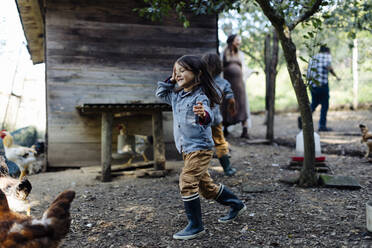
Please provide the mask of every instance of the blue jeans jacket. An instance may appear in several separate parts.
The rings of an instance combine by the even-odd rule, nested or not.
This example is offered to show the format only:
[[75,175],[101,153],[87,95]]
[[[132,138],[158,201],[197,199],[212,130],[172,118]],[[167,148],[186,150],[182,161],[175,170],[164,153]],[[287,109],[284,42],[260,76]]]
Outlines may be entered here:
[[[214,80],[214,81],[216,84],[221,90],[223,94],[223,98],[227,100],[235,97],[234,96],[234,95],[229,82],[225,79],[219,76],[217,76]],[[214,118],[212,124],[210,125],[215,126],[216,126],[222,123],[223,119],[219,105],[217,105],[212,109]]]
[[[172,106],[174,137],[177,149],[181,153],[187,154],[199,150],[209,150],[214,146],[210,124],[213,119],[213,115],[210,107],[210,102],[208,98],[204,93],[200,87],[197,88],[189,92],[182,90],[178,92],[174,92],[175,84],[168,82],[158,82],[158,87],[156,91],[156,96]],[[208,122],[201,124],[199,118],[193,111],[193,107],[197,102],[202,102],[204,107],[210,118]]]

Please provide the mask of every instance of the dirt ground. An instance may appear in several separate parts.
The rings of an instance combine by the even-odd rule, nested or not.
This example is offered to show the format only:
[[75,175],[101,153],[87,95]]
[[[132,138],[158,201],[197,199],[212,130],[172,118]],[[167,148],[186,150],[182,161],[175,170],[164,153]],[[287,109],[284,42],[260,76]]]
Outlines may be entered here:
[[[333,174],[353,176],[363,187],[359,190],[344,190],[332,188],[303,188],[282,184],[278,180],[282,177],[296,172],[280,168],[294,155],[294,148],[278,145],[251,145],[238,138],[241,128],[235,125],[229,138],[233,166],[239,171],[235,177],[225,177],[217,160],[213,159],[210,171],[215,182],[224,184],[234,191],[248,205],[248,211],[231,224],[221,224],[216,221],[227,209],[214,201],[202,200],[202,211],[206,234],[198,239],[190,241],[177,241],[172,239],[172,235],[186,225],[186,219],[178,189],[178,174],[182,167],[182,161],[168,161],[167,167],[173,169],[168,176],[161,178],[136,178],[132,176],[116,177],[112,182],[102,183],[96,180],[97,173],[93,170],[80,169],[38,174],[29,177],[33,187],[31,198],[37,203],[32,209],[32,215],[39,217],[57,194],[66,189],[74,189],[77,194],[71,208],[72,220],[71,230],[61,247],[215,247],[341,247],[372,247],[372,234],[366,232],[366,217],[365,204],[371,197],[372,184],[371,163],[359,156],[348,156],[350,150],[365,152],[365,148],[360,142],[358,125],[362,122],[372,127],[372,111],[347,112],[329,112],[329,125],[336,131],[331,133],[321,133],[322,147],[331,147],[333,152],[339,149],[340,153],[325,154],[329,166]],[[275,138],[292,141],[298,132],[296,120],[298,114],[284,114],[275,116]],[[256,139],[265,137],[266,127],[262,125],[264,117],[260,115],[254,115],[251,136]],[[314,122],[317,129],[317,117],[319,113],[314,113]]]

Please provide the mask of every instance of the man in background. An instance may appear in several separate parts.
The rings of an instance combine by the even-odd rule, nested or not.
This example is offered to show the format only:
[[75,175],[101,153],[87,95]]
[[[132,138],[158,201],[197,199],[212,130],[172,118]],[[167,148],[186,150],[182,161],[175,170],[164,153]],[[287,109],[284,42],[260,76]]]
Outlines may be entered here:
[[[333,130],[327,126],[327,114],[329,106],[329,87],[328,76],[329,72],[339,80],[341,79],[335,73],[331,63],[332,61],[330,50],[327,46],[321,46],[318,54],[311,58],[309,62],[309,66],[307,72],[307,78],[309,81],[311,92],[312,100],[311,105],[311,109],[313,113],[320,103],[321,107],[320,118],[318,127],[318,131],[322,131],[324,132]],[[299,125],[301,129],[302,127],[301,119],[299,117]]]

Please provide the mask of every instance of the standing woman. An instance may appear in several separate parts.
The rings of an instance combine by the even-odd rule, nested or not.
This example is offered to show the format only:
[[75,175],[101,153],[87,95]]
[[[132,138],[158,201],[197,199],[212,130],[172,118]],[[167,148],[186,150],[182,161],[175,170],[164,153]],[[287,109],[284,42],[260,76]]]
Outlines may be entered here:
[[235,97],[236,105],[236,110],[234,115],[229,114],[232,111],[228,111],[228,103],[223,101],[222,108],[223,122],[224,128],[224,132],[225,138],[228,134],[228,126],[236,124],[240,122],[242,125],[242,132],[241,137],[249,139],[248,131],[248,127],[251,123],[248,101],[246,94],[244,79],[246,75],[243,76],[244,60],[244,55],[239,50],[241,39],[238,35],[233,34],[228,37],[227,42],[227,46],[223,53],[223,70],[224,78],[229,81]]

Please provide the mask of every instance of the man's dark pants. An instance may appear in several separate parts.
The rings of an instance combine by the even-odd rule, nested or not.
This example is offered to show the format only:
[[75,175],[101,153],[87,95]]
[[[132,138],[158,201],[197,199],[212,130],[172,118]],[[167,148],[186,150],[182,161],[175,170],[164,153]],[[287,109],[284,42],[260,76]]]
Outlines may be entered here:
[[312,112],[314,112],[316,108],[320,103],[321,106],[321,110],[319,124],[318,129],[326,128],[326,124],[327,114],[329,106],[329,89],[328,85],[324,85],[322,86],[316,87],[312,87],[311,90],[312,99],[311,108]]

